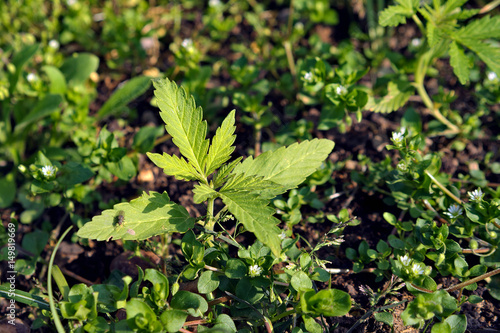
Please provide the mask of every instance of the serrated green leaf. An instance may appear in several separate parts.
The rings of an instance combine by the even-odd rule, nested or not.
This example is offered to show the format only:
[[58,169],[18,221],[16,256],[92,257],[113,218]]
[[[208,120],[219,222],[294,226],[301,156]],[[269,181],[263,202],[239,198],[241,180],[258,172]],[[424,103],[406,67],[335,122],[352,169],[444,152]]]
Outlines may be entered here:
[[280,230],[277,226],[279,220],[272,216],[274,210],[268,206],[268,200],[263,200],[257,194],[234,191],[220,191],[220,196],[230,212],[244,225],[247,230],[254,233],[258,240],[270,248],[275,255],[279,257],[281,251],[280,247],[281,239],[279,238]]
[[247,176],[245,173],[233,175],[221,189],[221,191],[225,191],[232,190],[258,193],[262,199],[272,199],[277,195],[274,193],[282,193],[286,190],[283,186],[264,179],[263,177],[254,176]]
[[218,170],[213,179],[214,187],[215,188],[217,188],[221,186],[226,182],[227,178],[231,173],[235,167],[239,164],[242,158],[243,157],[238,157],[237,159],[228,164],[224,165]]
[[500,38],[500,16],[496,16],[492,17],[486,16],[480,19],[473,20],[466,26],[453,33],[452,37],[459,40],[467,39],[478,40],[493,38]]
[[194,193],[194,197],[193,199],[196,204],[198,204],[208,200],[211,199],[215,198],[218,194],[214,189],[202,183],[194,186],[193,193]]
[[266,197],[273,197],[289,189],[294,188],[300,184],[319,167],[324,160],[328,157],[334,146],[334,142],[326,139],[315,139],[310,141],[307,140],[300,143],[295,143],[287,147],[282,147],[274,151],[268,151],[260,155],[256,158],[249,157],[242,163],[236,166],[233,173],[238,174],[244,173],[247,177],[252,176],[262,177],[262,179],[283,186],[282,188],[269,188],[264,190],[261,194],[266,193]]
[[490,69],[494,71],[500,77],[500,48],[495,46],[491,45],[485,41],[476,40],[470,39],[464,39],[459,41],[459,42],[467,47],[477,54],[483,62],[487,64]]
[[202,111],[201,107],[196,107],[194,97],[187,94],[184,88],[177,86],[175,82],[170,81],[167,79],[155,79],[153,82],[158,105],[161,111],[160,115],[165,123],[166,130],[172,137],[173,143],[179,148],[180,152],[198,172],[201,175],[205,177],[205,166],[209,143],[206,138],[207,128],[207,122],[202,120]]
[[465,54],[463,50],[456,42],[452,42],[450,46],[449,52],[450,58],[450,63],[453,68],[455,75],[458,77],[461,84],[465,84],[469,79],[469,72],[470,63],[469,59]]
[[83,238],[102,240],[114,239],[137,240],[145,239],[160,234],[171,232],[179,232],[183,233],[194,226],[194,220],[183,206],[171,202],[167,193],[150,192],[150,194],[145,193],[140,197],[131,201],[130,203],[121,203],[114,205],[114,208],[103,211],[101,215],[95,216],[91,221],[87,223],[78,231],[77,235]]
[[416,12],[416,8],[418,8],[419,2],[418,0],[395,0],[398,4],[394,6],[390,6],[385,9],[380,13],[379,20],[379,24],[383,26],[395,26],[406,23],[406,18],[411,16]]
[[98,112],[98,117],[102,118],[119,112],[129,103],[146,92],[149,88],[151,84],[151,78],[146,76],[138,76],[127,81],[117,89],[105,103]]
[[457,8],[459,8],[469,0],[447,0],[444,5],[443,12],[443,14],[448,14],[450,13]]
[[222,124],[217,130],[215,135],[212,140],[207,158],[206,165],[206,175],[210,175],[212,173],[228,160],[235,148],[231,145],[234,143],[236,137],[234,133],[236,126],[234,126],[235,118],[235,110],[233,110],[225,119]]
[[381,99],[377,100],[373,98],[370,98],[369,101],[365,107],[365,109],[375,112],[380,113],[389,113],[397,110],[405,104],[409,98],[413,93],[414,89],[406,82],[389,82],[388,87],[388,94]]
[[406,15],[406,11],[397,6],[389,6],[380,13],[379,18],[379,24],[382,26],[397,26],[401,24],[405,24],[406,22],[406,17],[410,15]]
[[203,178],[192,165],[187,162],[183,157],[179,158],[178,156],[165,153],[162,155],[155,153],[147,153],[147,155],[151,160],[151,161],[164,170],[165,174],[173,176],[177,179],[182,180],[202,180]]

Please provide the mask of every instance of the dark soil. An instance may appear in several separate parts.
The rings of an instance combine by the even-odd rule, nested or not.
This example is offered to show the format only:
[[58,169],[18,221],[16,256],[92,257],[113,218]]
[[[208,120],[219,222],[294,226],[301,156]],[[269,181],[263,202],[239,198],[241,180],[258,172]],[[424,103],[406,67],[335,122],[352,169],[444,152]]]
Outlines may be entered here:
[[[394,319],[394,328],[376,321],[370,313],[376,307],[413,299],[404,287],[397,295],[388,296],[375,305],[370,305],[369,296],[360,290],[367,286],[376,291],[382,289],[387,280],[377,283],[374,275],[368,272],[355,274],[349,271],[353,263],[345,257],[345,250],[349,247],[356,248],[363,239],[373,248],[381,238],[385,240],[393,228],[382,219],[382,212],[389,211],[397,215],[399,211],[394,207],[386,206],[381,194],[366,191],[351,179],[351,171],[365,171],[357,161],[357,156],[363,154],[375,161],[381,161],[389,154],[395,160],[396,156],[385,149],[385,145],[390,143],[391,132],[398,129],[403,110],[389,115],[364,113],[362,122],[353,124],[344,134],[334,129],[326,132],[314,131],[312,137],[324,137],[334,140],[336,145],[330,157],[331,162],[347,161],[344,168],[335,171],[332,175],[337,193],[344,193],[327,202],[324,211],[335,214],[345,207],[362,223],[355,227],[347,227],[344,232],[345,241],[339,249],[325,248],[321,254],[332,261],[331,267],[342,269],[346,272],[332,275],[332,287],[349,292],[354,302],[353,310],[345,317],[328,319],[332,332],[346,332],[355,326],[352,332],[418,332],[410,327],[404,327],[399,315],[406,306],[401,305],[391,309]],[[62,270],[71,286],[78,283],[94,284],[101,283],[109,277],[114,268],[131,275],[136,274],[135,265],[143,267],[160,267],[168,258],[160,258],[149,252],[142,252],[149,260],[131,259],[124,252],[121,242],[99,242],[89,241],[88,245],[73,243],[68,238],[59,250],[56,263]],[[166,176],[143,155],[139,159],[139,174],[128,183],[103,184],[98,190],[105,202],[125,198],[129,201],[144,191],[167,191],[171,199],[187,208],[191,216],[202,216],[205,212],[204,207],[193,203],[192,185]],[[459,173],[466,174],[475,167],[484,160],[486,153],[493,152],[494,159],[499,160],[500,150],[495,137],[498,133],[498,120],[488,116],[483,121],[494,125],[484,129],[481,137],[469,142],[464,151],[459,153],[450,149],[451,140],[441,137],[429,139],[428,149],[444,152],[442,170],[458,178]],[[466,314],[468,325],[467,332],[500,332],[499,301],[491,297],[485,288],[486,283],[482,280],[474,292],[465,292],[481,296],[485,299],[477,304],[463,304],[460,313]],[[162,123],[157,111],[149,105],[150,92],[143,99],[136,103],[135,108],[141,111],[140,116],[124,128],[119,128],[118,122],[111,120],[107,125],[110,130],[122,130],[125,134],[124,146],[129,146],[134,133],[144,125],[152,124],[159,127]],[[332,226],[325,222],[321,224],[298,224],[294,230],[314,244]],[[95,113],[125,76],[117,80],[104,75],[99,86],[99,95],[91,109]],[[240,124],[237,129],[238,139],[236,153],[246,154],[247,149],[253,145],[252,129]],[[394,49],[403,50],[416,32],[411,26],[408,30],[398,30],[396,38],[391,41]],[[28,278],[19,277],[18,288],[27,291],[41,284],[35,278],[46,279],[46,275],[40,278],[41,268],[37,268],[37,274]],[[458,90],[459,97],[454,108],[466,112],[471,112],[472,99],[466,90]],[[327,27],[317,27],[322,39],[332,41],[338,33]],[[168,141],[155,148],[155,152],[179,153],[172,142]],[[21,306],[17,313],[25,323],[32,323],[31,308]],[[44,220],[58,221],[63,212],[58,207],[47,211]],[[211,56],[230,59],[235,57],[226,46]],[[76,213],[91,217],[100,213],[96,203],[93,212],[82,212],[83,207],[76,207]],[[275,115],[280,116],[285,113],[280,108],[282,96],[273,101]],[[318,109],[297,117],[305,117],[317,122],[319,117]],[[500,184],[500,174],[487,173],[488,182]],[[445,276],[439,282],[444,288],[458,282]],[[21,226],[19,236],[41,226],[35,225]],[[219,79],[210,81],[211,85],[227,82],[227,73],[221,73]],[[173,62],[166,49],[165,54],[158,62],[167,65]],[[3,210],[2,221],[8,223],[12,210]],[[7,304],[3,298],[0,302],[0,313],[4,312]],[[170,251],[175,256],[180,250],[172,244]],[[55,243],[51,242],[46,248],[48,256]],[[64,230],[72,223],[66,220],[60,230]],[[442,72],[448,73],[449,64],[443,64]],[[0,322],[0,332],[5,332],[4,327]],[[431,120],[421,110],[424,119]],[[218,124],[208,124],[212,130]],[[415,103],[415,107],[420,108],[421,104]],[[455,81],[448,84],[454,87]],[[325,190],[319,187],[318,192]]]

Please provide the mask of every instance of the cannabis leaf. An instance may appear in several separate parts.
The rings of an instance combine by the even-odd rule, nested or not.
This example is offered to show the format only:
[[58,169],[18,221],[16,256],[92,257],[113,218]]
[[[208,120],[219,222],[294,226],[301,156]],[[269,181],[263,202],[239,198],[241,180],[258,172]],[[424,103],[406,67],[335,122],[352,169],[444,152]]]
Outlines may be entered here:
[[268,206],[269,200],[262,199],[258,194],[231,190],[220,191],[219,194],[223,202],[231,213],[243,224],[248,231],[253,232],[259,241],[268,246],[278,258],[281,252],[279,235],[281,232],[277,225],[280,221],[273,216],[274,210]]
[[388,7],[380,13],[379,20],[379,24],[382,26],[395,26],[406,23],[406,18],[411,16],[416,13],[416,9],[418,8],[419,4],[419,0],[396,0],[397,5]]
[[171,202],[167,193],[150,192],[150,194],[143,193],[141,197],[135,199],[128,203],[121,203],[114,205],[113,209],[104,210],[101,215],[96,216],[89,222],[79,229],[77,235],[84,238],[103,240],[113,239],[140,240],[145,239],[160,234],[171,232],[185,232],[194,226],[195,220],[189,214],[185,208],[175,203]]
[[233,110],[225,119],[222,124],[217,130],[215,135],[212,140],[212,144],[211,144],[207,158],[206,167],[206,175],[210,175],[212,173],[230,158],[231,154],[235,149],[232,145],[234,142],[236,137],[234,134],[236,127],[234,126],[235,118],[235,110]]
[[195,169],[193,165],[187,162],[184,158],[180,158],[175,155],[170,155],[166,153],[162,155],[155,153],[147,153],[147,155],[151,160],[151,161],[164,170],[165,174],[174,176],[180,180],[196,180],[194,179],[202,180],[203,176]]
[[465,54],[463,50],[456,42],[451,42],[449,53],[450,57],[450,63],[461,84],[465,84],[469,79],[469,69],[471,66],[469,59]]
[[249,157],[242,163],[236,166],[233,173],[238,174],[244,173],[246,177],[254,175],[260,177],[264,180],[270,181],[282,186],[264,189],[258,193],[271,198],[288,190],[294,188],[300,184],[319,167],[324,160],[328,157],[334,146],[334,142],[326,139],[316,139],[309,141],[304,141],[300,143],[295,143],[287,147],[282,147],[274,151],[268,151],[260,155],[256,158]]
[[365,109],[375,112],[382,113],[387,113],[392,112],[397,110],[405,104],[408,100],[411,95],[413,95],[414,90],[409,83],[402,81],[398,81],[394,82],[389,82],[388,87],[388,93],[381,99],[375,99],[370,97],[369,101],[365,107]]
[[[177,86],[175,82],[170,81],[167,79],[154,79],[153,82],[158,105],[161,111],[160,114],[165,123],[166,130],[172,137],[173,143],[179,148],[180,152],[203,178],[206,178],[205,167],[209,142],[206,138],[207,128],[207,122],[202,120],[203,113],[201,107],[196,107],[193,96],[188,96],[184,88]],[[181,169],[176,173],[181,174],[187,170]],[[173,163],[168,165],[175,165]]]

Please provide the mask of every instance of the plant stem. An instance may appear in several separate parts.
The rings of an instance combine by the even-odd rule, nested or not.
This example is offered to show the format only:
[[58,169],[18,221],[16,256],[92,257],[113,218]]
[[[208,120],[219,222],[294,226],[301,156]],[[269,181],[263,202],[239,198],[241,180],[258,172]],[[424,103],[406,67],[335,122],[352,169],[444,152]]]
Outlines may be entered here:
[[71,226],[65,231],[59,240],[54,248],[50,258],[48,270],[48,277],[47,286],[49,298],[50,307],[54,322],[58,333],[64,333],[65,331],[61,321],[55,304],[52,287],[52,273],[53,265],[57,250],[59,246],[64,238],[69,232],[73,227]]
[[448,292],[457,291],[455,290],[461,289],[471,284],[487,278],[495,275],[500,273],[500,268],[497,268],[497,269],[474,278],[459,284],[450,287],[446,289],[444,289]]
[[459,133],[460,131],[458,127],[452,123],[445,117],[442,114],[439,110],[434,104],[428,94],[424,86],[424,80],[427,69],[430,63],[433,58],[432,55],[435,51],[432,49],[420,56],[415,74],[414,82],[413,84],[425,105],[436,119],[448,127],[452,133]]
[[492,10],[498,6],[499,4],[500,6],[500,0],[497,0],[493,1],[484,6],[480,11],[479,14],[483,14],[488,12]]
[[207,229],[210,231],[213,231],[216,219],[214,217],[214,204],[215,198],[213,199],[209,199],[207,203],[207,219],[205,227]]
[[430,177],[431,181],[435,183],[441,190],[449,196],[455,201],[459,204],[463,204],[462,203],[461,199],[457,197],[443,185],[427,170],[425,170],[425,173]]
[[422,35],[424,35],[426,34],[426,30],[423,24],[419,18],[415,13],[414,15],[413,13],[412,18],[417,25],[421,31]]

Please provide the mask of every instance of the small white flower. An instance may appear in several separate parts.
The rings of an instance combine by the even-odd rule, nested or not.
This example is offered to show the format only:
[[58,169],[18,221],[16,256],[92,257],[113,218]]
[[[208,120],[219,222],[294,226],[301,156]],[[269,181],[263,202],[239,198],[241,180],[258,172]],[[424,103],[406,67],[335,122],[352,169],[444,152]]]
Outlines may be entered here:
[[407,164],[403,161],[399,162],[401,163],[398,163],[397,167],[399,170],[404,172],[408,170],[408,168]]
[[484,195],[484,194],[480,188],[478,188],[472,192],[468,192],[469,197],[471,201],[478,202],[480,202],[482,199]]
[[251,277],[255,277],[260,275],[262,272],[262,268],[260,266],[256,265],[253,265],[249,267],[249,273]]
[[412,267],[412,272],[416,275],[420,275],[424,274],[424,268],[421,264],[417,263],[414,263]]
[[403,266],[409,266],[411,262],[411,258],[407,255],[405,255],[401,257],[400,255],[399,260]]
[[49,178],[55,175],[56,171],[56,168],[54,166],[50,165],[46,165],[42,167],[41,171],[43,175],[47,178]]
[[209,7],[216,7],[220,5],[221,5],[221,1],[219,0],[209,0]]
[[72,6],[76,4],[77,2],[77,0],[66,0],[66,3],[68,6]]
[[496,73],[492,71],[491,71],[489,72],[488,72],[487,76],[488,80],[493,81],[497,79],[498,78]]
[[421,45],[421,39],[417,38],[413,38],[411,41],[411,45],[414,47],[417,47]]
[[48,44],[49,47],[55,50],[59,49],[60,44],[59,43],[58,41],[53,39],[54,40],[50,40]]
[[404,127],[400,132],[394,132],[392,133],[392,137],[391,139],[396,146],[399,146],[403,141],[404,136],[405,132],[405,131]]
[[32,83],[38,80],[38,79],[37,75],[33,73],[29,73],[26,78],[28,82]]
[[282,231],[279,236],[280,239],[283,240],[287,237],[286,236],[285,231]]
[[336,94],[342,96],[346,95],[348,91],[347,92],[347,88],[341,85],[340,85],[336,87]]
[[181,46],[186,49],[191,49],[193,47],[193,43],[192,39],[188,38],[187,38],[182,41]]
[[453,219],[455,219],[462,215],[462,208],[458,205],[456,204],[454,204],[448,207],[448,212],[443,213]]
[[312,73],[310,72],[306,72],[304,75],[304,80],[308,82],[311,82],[313,77]]

